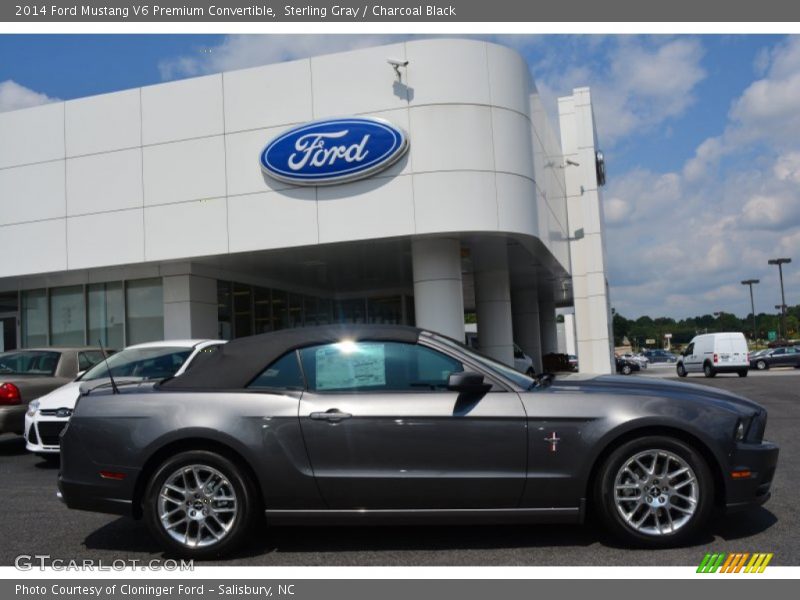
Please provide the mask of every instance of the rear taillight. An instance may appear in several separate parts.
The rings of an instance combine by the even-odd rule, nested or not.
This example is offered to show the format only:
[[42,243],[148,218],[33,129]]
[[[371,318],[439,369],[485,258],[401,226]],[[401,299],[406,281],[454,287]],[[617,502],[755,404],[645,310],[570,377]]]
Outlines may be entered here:
[[713,361],[715,364],[718,363],[719,359],[718,354],[714,353],[713,356]]
[[21,403],[21,398],[20,389],[12,383],[2,383],[0,386],[0,405],[17,405]]

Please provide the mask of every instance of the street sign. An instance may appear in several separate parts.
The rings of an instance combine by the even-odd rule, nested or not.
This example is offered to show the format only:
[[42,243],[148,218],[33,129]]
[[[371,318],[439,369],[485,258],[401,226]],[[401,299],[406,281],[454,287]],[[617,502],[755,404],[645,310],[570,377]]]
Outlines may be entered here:
[[645,340],[646,345],[647,344],[655,344],[656,340],[652,338],[649,338]]
[[771,341],[776,341],[777,339],[777,332],[773,330],[769,331],[768,332],[768,340]]

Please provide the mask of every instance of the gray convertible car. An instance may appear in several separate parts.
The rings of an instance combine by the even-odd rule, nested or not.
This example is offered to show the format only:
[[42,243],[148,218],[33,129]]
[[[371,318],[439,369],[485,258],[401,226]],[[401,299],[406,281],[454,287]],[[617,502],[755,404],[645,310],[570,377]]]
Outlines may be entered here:
[[608,376],[533,379],[448,339],[424,330],[391,326],[332,326],[282,331],[235,340],[197,361],[189,372],[164,382],[95,389],[81,397],[62,439],[61,495],[68,507],[144,518],[153,535],[171,552],[199,558],[227,554],[250,533],[257,514],[265,512],[268,524],[363,523],[416,523],[581,522],[591,509],[615,535],[632,545],[658,547],[686,543],[702,528],[713,509],[732,511],[762,504],[769,498],[779,448],[763,439],[767,416],[762,406],[738,396],[702,386]]

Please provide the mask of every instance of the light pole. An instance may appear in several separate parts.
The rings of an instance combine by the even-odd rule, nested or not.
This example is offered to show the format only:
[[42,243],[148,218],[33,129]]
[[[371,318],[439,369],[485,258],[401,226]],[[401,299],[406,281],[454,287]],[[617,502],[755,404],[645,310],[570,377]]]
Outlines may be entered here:
[[[779,324],[778,329],[779,327],[778,336],[778,340],[783,339],[783,334],[781,330],[782,329],[782,325],[779,321]],[[775,305],[774,308],[782,312],[785,305]]]
[[781,290],[781,326],[783,331],[783,335],[787,336],[786,324],[785,320],[786,314],[786,305],[782,273],[782,265],[791,263],[791,258],[778,258],[776,259],[769,259],[767,264],[778,265]]
[[757,336],[756,321],[756,316],[754,306],[753,285],[761,282],[757,279],[749,279],[741,281],[741,285],[748,285],[749,287],[751,301],[751,305],[753,325],[753,342],[755,342]]

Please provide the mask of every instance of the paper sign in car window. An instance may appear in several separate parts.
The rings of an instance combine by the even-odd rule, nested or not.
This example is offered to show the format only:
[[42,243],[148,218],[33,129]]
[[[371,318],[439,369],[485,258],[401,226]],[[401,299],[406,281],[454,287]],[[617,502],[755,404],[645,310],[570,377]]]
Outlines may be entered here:
[[348,352],[334,346],[328,346],[317,349],[315,353],[316,371],[316,390],[350,389],[368,387],[382,386],[386,385],[385,364],[385,354],[383,344],[356,344]]

